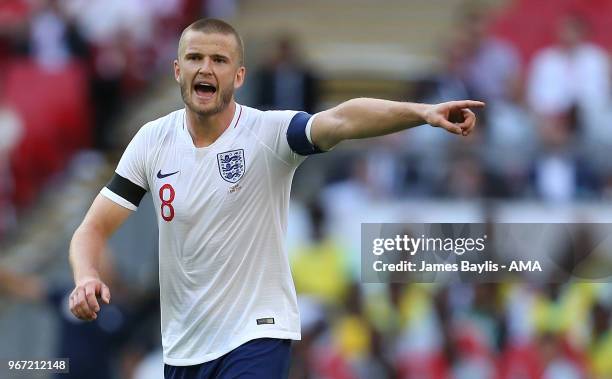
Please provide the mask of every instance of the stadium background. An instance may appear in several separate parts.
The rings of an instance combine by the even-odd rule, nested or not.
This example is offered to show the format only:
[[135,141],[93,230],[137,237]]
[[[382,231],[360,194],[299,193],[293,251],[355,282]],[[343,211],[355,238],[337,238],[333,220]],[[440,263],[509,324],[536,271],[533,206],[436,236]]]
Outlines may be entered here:
[[[74,377],[161,379],[155,216],[149,197],[110,243],[106,274],[114,299],[94,325],[83,327],[68,319],[62,300],[72,284],[67,259],[68,241],[95,195],[110,177],[121,152],[135,131],[144,123],[181,106],[179,92],[170,72],[180,29],[205,14],[230,20],[246,40],[247,83],[237,96],[240,103],[264,108],[320,110],[352,97],[366,96],[428,102],[472,98],[488,102],[475,134],[464,139],[425,127],[372,141],[343,143],[333,153],[309,158],[298,171],[293,187],[288,244],[301,309],[303,340],[293,346],[292,378],[612,378],[611,284],[603,283],[439,285],[363,284],[359,283],[359,223],[364,222],[564,222],[577,221],[610,222],[612,189],[612,119],[610,53],[612,46],[612,0],[369,1],[191,0],[67,1],[1,0],[0,15],[0,357],[19,359],[70,356]],[[15,373],[14,377],[29,378],[32,373]],[[579,243],[589,243],[588,230]],[[602,264],[610,267],[612,252]]]

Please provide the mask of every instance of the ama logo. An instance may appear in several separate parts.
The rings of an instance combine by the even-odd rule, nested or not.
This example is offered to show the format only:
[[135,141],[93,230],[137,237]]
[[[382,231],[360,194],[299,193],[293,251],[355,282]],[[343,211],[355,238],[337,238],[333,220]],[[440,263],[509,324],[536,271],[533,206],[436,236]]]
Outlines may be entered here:
[[235,183],[240,180],[243,175],[245,171],[244,149],[238,149],[217,154],[218,165],[220,174],[223,179],[231,183]]

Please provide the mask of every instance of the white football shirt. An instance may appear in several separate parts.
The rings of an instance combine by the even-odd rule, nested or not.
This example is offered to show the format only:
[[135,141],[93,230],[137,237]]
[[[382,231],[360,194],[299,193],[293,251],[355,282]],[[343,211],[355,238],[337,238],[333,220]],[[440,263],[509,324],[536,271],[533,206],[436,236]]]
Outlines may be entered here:
[[[125,207],[134,210],[145,191],[150,191],[157,214],[159,230],[159,264],[162,342],[165,363],[177,366],[193,365],[216,359],[248,341],[257,338],[300,339],[300,324],[295,290],[284,246],[291,182],[296,168],[305,158],[292,150],[288,142],[288,128],[309,137],[309,130],[313,117],[303,112],[287,111],[262,111],[237,104],[232,122],[219,138],[208,147],[196,148],[187,129],[184,108],[144,125],[129,144],[118,165],[115,176],[124,182],[105,187],[100,194]],[[132,200],[134,189],[141,194]]]

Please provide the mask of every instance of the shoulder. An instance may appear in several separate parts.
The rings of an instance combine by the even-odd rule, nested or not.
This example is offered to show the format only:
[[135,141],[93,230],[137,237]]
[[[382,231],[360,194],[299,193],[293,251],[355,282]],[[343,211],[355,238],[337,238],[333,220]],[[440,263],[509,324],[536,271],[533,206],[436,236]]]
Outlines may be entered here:
[[296,114],[300,112],[296,110],[262,110],[255,108],[247,106],[242,105],[243,112],[251,117],[263,120],[272,120],[285,118],[289,118]]
[[535,83],[540,79],[549,77],[551,73],[555,72],[562,68],[566,59],[557,47],[547,47],[536,53],[529,64],[528,70],[529,82]]
[[301,113],[300,111],[292,110],[266,110],[264,111],[252,108],[250,108],[250,112],[253,120],[258,122],[264,125],[273,124],[278,124],[289,123],[296,114]]
[[141,127],[137,132],[135,137],[146,138],[151,142],[159,139],[163,139],[168,133],[176,131],[181,126],[184,121],[185,109],[179,109],[159,118],[148,122]]
[[533,60],[533,65],[541,64],[545,64],[556,63],[560,61],[564,60],[564,54],[559,48],[555,47],[548,47],[541,50],[534,55]]
[[607,60],[608,56],[605,50],[593,43],[585,43],[580,47],[579,51],[582,56],[593,59]]
[[180,109],[170,113],[166,115],[151,121],[145,124],[141,129],[144,129],[151,133],[157,133],[164,132],[170,130],[175,130],[175,128],[179,127],[183,124],[185,115],[185,109]]
[[511,44],[505,40],[495,37],[489,37],[484,43],[485,48],[483,49],[485,53],[491,56],[498,61],[519,61],[519,55],[517,49]]
[[517,53],[517,52],[513,45],[505,40],[495,36],[491,36],[485,40],[484,45],[487,49],[494,51],[500,51],[506,53]]

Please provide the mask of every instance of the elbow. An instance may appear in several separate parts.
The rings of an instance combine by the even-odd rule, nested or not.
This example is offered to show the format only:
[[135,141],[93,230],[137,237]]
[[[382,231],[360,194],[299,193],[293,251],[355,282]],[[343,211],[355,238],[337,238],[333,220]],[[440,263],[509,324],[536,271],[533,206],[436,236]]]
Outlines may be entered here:
[[114,227],[110,221],[103,217],[95,217],[87,215],[79,226],[75,232],[75,236],[80,235],[91,237],[97,237],[105,239],[110,238],[114,230]]
[[320,139],[319,141],[314,141],[314,145],[318,148],[324,152],[326,152],[332,150],[338,143],[342,141],[342,140],[343,139],[333,135],[331,135],[324,139]]
[[341,114],[336,107],[322,112],[316,115],[311,130],[311,136],[312,142],[315,146],[324,151],[331,150],[336,145],[344,139],[344,125],[342,119]]
[[92,233],[93,229],[92,226],[85,222],[82,222],[77,228],[74,233],[72,238],[72,242],[73,242],[79,239]]

